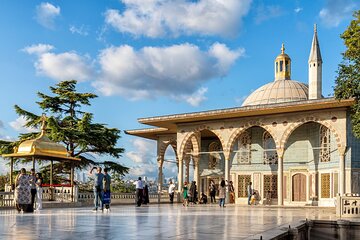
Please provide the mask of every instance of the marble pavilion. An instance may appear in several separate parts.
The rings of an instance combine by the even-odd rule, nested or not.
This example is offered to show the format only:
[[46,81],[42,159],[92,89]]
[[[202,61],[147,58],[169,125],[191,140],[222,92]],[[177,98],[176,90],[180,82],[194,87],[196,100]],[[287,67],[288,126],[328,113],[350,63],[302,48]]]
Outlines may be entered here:
[[184,181],[189,181],[189,167],[194,166],[194,179],[197,183],[200,192],[207,192],[211,179],[217,183],[223,178],[234,182],[236,203],[247,204],[246,186],[251,181],[255,190],[260,194],[261,200],[267,199],[269,204],[286,205],[305,205],[334,206],[337,194],[360,193],[360,141],[353,136],[349,114],[350,108],[354,103],[352,99],[339,101],[333,98],[323,98],[322,93],[322,60],[317,33],[315,26],[308,64],[309,80],[308,85],[291,79],[291,59],[286,53],[283,45],[280,54],[276,57],[274,66],[275,80],[259,88],[246,98],[241,107],[144,118],[137,119],[140,123],[154,126],[150,128],[125,131],[128,134],[157,141],[157,160],[159,172],[160,186],[165,152],[169,146],[174,149],[178,166],[178,190],[181,191]]

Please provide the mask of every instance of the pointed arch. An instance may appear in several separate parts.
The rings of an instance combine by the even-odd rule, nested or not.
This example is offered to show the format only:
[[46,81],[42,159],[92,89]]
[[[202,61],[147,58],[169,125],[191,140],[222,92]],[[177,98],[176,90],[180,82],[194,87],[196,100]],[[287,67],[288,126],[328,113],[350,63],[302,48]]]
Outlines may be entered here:
[[313,117],[306,117],[308,118],[303,118],[299,119],[291,124],[289,126],[284,132],[280,141],[280,148],[285,150],[285,146],[288,140],[291,135],[297,128],[306,123],[313,122],[317,123],[326,127],[332,132],[335,137],[335,139],[338,149],[340,153],[344,148],[346,144],[344,143],[346,143],[344,139],[341,139],[341,135],[338,132],[334,127],[334,126],[327,121],[319,118]]

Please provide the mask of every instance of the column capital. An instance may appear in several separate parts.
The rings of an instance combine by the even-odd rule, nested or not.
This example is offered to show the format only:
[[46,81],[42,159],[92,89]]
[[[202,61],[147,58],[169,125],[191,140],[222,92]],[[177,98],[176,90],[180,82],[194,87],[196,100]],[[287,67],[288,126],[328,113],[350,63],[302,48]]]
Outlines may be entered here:
[[347,147],[345,146],[340,146],[339,148],[338,146],[339,155],[341,156],[345,156]]
[[283,159],[285,150],[284,148],[277,148],[276,150],[278,155],[278,159],[279,158]]

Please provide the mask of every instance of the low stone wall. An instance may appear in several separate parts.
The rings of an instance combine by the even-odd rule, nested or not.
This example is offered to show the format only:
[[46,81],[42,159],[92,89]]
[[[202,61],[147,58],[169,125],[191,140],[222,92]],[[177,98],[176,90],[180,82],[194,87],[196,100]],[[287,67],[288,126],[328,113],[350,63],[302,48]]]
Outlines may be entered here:
[[360,198],[359,194],[353,195],[352,193],[351,195],[339,196],[337,196],[336,213],[339,218],[360,218]]

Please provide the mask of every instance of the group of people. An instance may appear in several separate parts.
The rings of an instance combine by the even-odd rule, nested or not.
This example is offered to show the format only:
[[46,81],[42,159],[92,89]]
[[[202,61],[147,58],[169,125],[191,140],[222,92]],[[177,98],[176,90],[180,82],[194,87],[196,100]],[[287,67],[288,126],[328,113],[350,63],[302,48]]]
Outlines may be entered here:
[[[106,209],[110,210],[110,200],[111,188],[110,190],[111,184],[111,177],[108,172],[107,168],[104,169],[104,173],[102,173],[102,168],[100,167],[93,167],[90,171],[90,176],[91,174],[94,178],[94,185],[93,189],[94,193],[94,207],[93,211],[96,212],[100,207],[101,211],[104,211],[104,204],[106,208]],[[97,171],[93,173],[94,169],[95,170]]]
[[[30,170],[30,174],[27,174],[26,169],[22,168],[18,176],[16,177],[14,189],[15,191],[15,196],[14,196],[16,208],[19,212],[33,212],[35,207],[36,212],[42,210],[42,194],[43,192],[42,188],[43,180],[41,173],[36,173],[35,175],[35,170],[33,169]],[[34,207],[35,202],[36,206]]]
[[137,181],[134,182],[136,189],[136,196],[135,194],[136,202],[136,206],[140,207],[142,205],[140,204],[145,204],[145,205],[149,203],[149,192],[148,185],[143,183],[143,182],[140,176]]

